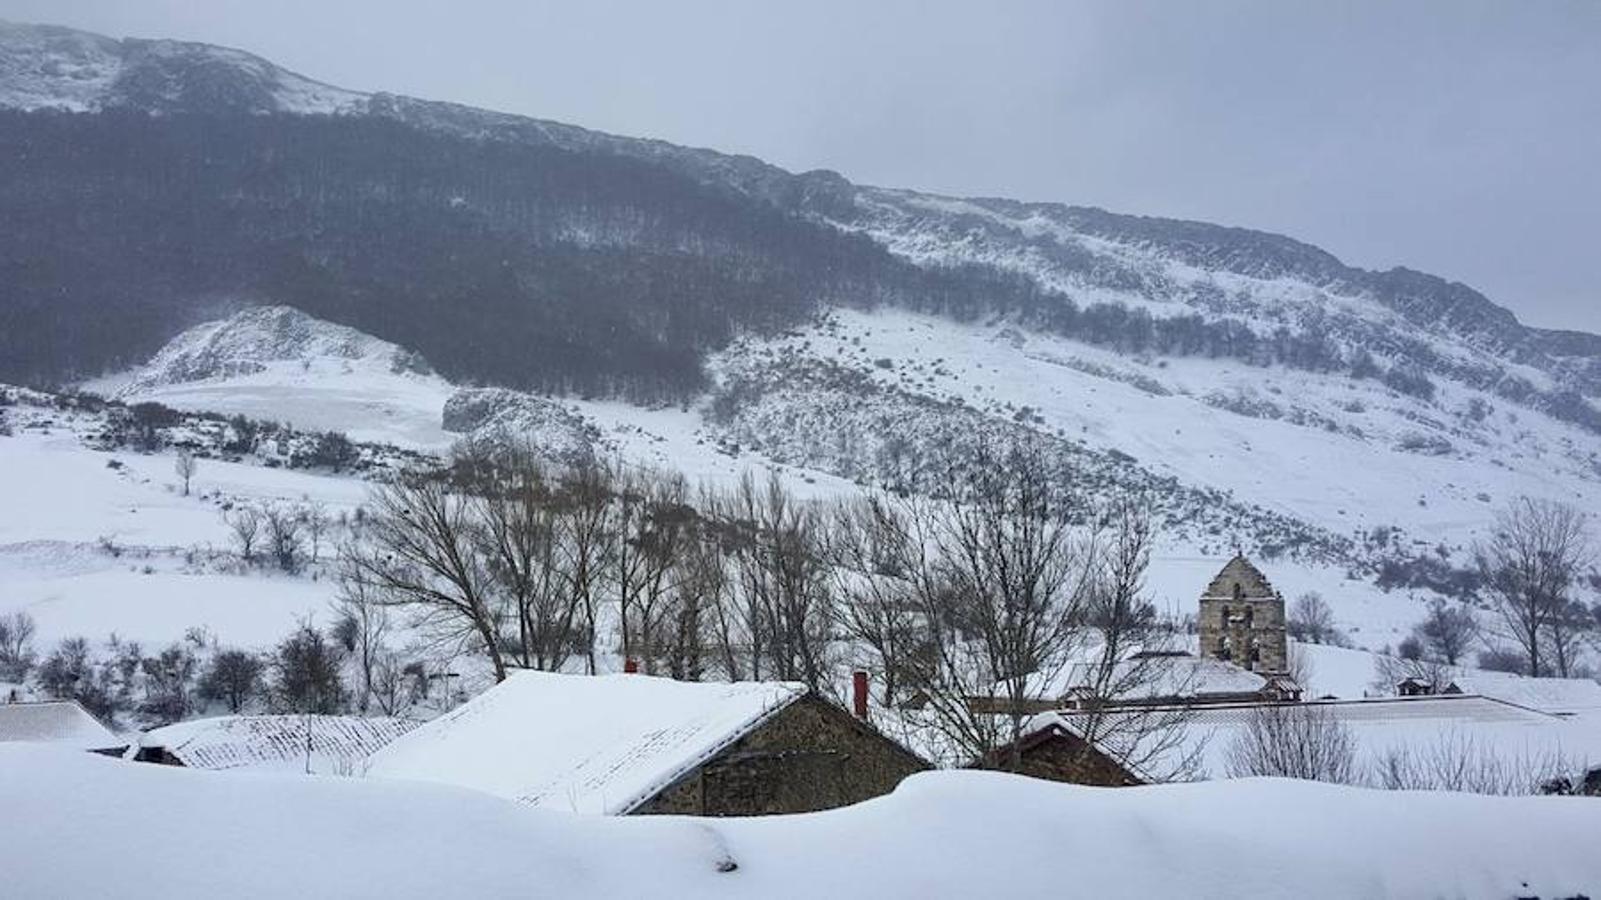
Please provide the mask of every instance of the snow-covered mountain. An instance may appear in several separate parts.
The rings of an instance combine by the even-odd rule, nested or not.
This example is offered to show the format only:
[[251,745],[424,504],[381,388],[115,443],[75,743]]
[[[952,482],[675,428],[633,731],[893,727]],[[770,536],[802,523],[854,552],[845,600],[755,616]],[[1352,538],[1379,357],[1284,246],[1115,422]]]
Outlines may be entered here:
[[[1523,493],[1594,505],[1601,490],[1601,337],[1531,328],[1468,286],[1411,270],[1365,271],[1289,237],[1243,229],[1004,199],[956,198],[855,184],[833,172],[790,173],[761,161],[466,107],[323,86],[238,50],[163,41],[115,40],[64,29],[0,25],[0,141],[118,151],[19,155],[17,171],[0,174],[0,206],[29,226],[0,233],[0,249],[38,263],[16,287],[15,344],[0,336],[1,376],[45,381],[119,370],[91,387],[186,408],[234,412],[441,452],[456,436],[486,428],[548,437],[566,458],[602,451],[716,480],[766,465],[812,492],[928,486],[965,446],[1027,438],[1088,501],[1133,490],[1151,498],[1165,524],[1175,597],[1216,557],[1241,546],[1297,573],[1278,582],[1324,590],[1353,627],[1410,620],[1415,610],[1386,611],[1373,583],[1404,592],[1444,591],[1497,506]],[[244,313],[212,322],[219,299]],[[60,309],[26,300],[66,296]]]

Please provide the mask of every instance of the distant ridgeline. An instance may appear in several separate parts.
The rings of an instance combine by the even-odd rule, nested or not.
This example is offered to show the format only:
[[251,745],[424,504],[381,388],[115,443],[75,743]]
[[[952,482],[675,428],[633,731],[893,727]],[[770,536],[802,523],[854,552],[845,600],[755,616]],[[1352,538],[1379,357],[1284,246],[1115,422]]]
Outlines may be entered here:
[[[1349,267],[1314,246],[1260,232],[1047,204],[955,199],[855,185],[832,172],[791,173],[755,160],[473,109],[319,86],[246,54],[200,45],[112,40],[63,29],[0,27],[0,189],[0,379],[51,383],[139,363],[181,329],[252,304],[285,304],[419,351],[451,380],[652,402],[680,401],[708,387],[703,358],[739,333],[773,334],[809,320],[821,307],[891,305],[971,320],[1001,316],[1132,354],[1217,357],[1381,380],[1392,389],[1426,399],[1446,377],[1601,432],[1601,337],[1528,328],[1472,289],[1401,268],[1379,274]],[[59,74],[92,67],[107,73],[99,89]],[[323,97],[324,106],[298,104],[286,91]]]

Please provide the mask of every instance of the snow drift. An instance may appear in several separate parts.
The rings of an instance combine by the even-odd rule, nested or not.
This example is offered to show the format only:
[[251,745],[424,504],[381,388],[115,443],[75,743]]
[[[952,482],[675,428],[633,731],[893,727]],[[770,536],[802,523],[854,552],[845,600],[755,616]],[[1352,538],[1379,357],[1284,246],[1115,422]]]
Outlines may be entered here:
[[606,818],[532,809],[460,788],[377,780],[197,772],[121,761],[33,746],[0,746],[0,864],[7,898],[364,897],[648,896],[809,897],[1045,896],[1322,897],[1566,897],[1601,890],[1601,860],[1592,851],[1601,826],[1601,804],[1590,798],[1494,798],[1447,794],[1397,794],[1272,779],[1128,789],[1074,787],[990,773],[946,772],[913,776],[889,797],[833,812],[760,819]]

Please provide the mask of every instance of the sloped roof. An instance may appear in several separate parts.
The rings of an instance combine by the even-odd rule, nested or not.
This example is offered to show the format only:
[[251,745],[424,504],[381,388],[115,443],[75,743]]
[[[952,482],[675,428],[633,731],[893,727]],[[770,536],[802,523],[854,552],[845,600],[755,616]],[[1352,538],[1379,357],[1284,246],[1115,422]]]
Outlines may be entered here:
[[803,685],[777,682],[693,683],[639,675],[580,676],[520,671],[468,703],[404,736],[373,756],[369,775],[463,785],[531,805],[598,814],[626,814],[805,694]]
[[[1104,662],[1075,662],[1049,673],[1034,673],[1026,677],[1027,696],[1056,700],[1065,698],[1079,689],[1098,688],[1106,690],[1112,700],[1146,700],[1165,697],[1188,698],[1222,694],[1250,694],[1266,689],[1268,683],[1266,677],[1225,661],[1182,653],[1159,655],[1135,655],[1115,662],[1103,674]],[[997,697],[1006,694],[1005,683],[998,683],[995,689]]]
[[128,740],[117,735],[97,720],[74,700],[8,703],[0,704],[0,742],[37,742],[61,744],[84,750],[101,750],[127,746]]
[[[1462,695],[1323,701],[1279,705],[1275,708],[1317,710],[1346,727],[1355,742],[1359,766],[1372,766],[1391,751],[1407,749],[1422,752],[1448,741],[1471,746],[1512,763],[1562,760],[1580,771],[1601,762],[1601,727],[1567,720],[1496,699],[1466,694]],[[1197,765],[1196,778],[1229,778],[1228,756],[1231,746],[1263,704],[1248,703],[1193,707],[1177,729],[1178,735],[1136,736],[1134,729],[1103,729],[1118,741],[1164,741],[1153,756],[1142,746],[1101,746],[1102,750],[1116,760],[1143,759],[1153,770],[1174,765],[1178,759],[1193,757]],[[1055,726],[1082,735],[1083,713],[1055,712],[1036,716],[1027,727],[1030,732]]]
[[1464,668],[1453,672],[1451,679],[1465,692],[1486,696],[1553,714],[1601,714],[1601,683],[1583,678],[1528,677],[1514,674]]
[[308,764],[308,735],[310,771],[321,773],[352,773],[373,753],[415,727],[418,723],[400,718],[321,715],[244,715],[197,719],[155,729],[140,735],[140,748],[162,748],[188,767],[206,769],[254,769],[304,771]]
[[1242,555],[1238,555],[1229,561],[1207,587],[1203,598],[1233,598],[1235,587],[1239,586],[1244,599],[1276,599],[1278,594],[1266,577],[1258,568]]

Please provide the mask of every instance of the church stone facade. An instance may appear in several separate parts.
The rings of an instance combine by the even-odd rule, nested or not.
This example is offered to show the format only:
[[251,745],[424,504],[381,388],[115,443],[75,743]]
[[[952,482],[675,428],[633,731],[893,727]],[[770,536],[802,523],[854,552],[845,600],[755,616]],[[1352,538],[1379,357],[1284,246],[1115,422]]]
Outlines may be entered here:
[[1284,600],[1259,569],[1242,556],[1236,556],[1223,569],[1207,588],[1200,601],[1199,626],[1201,655],[1228,661],[1242,668],[1265,675],[1287,673],[1287,638]]

